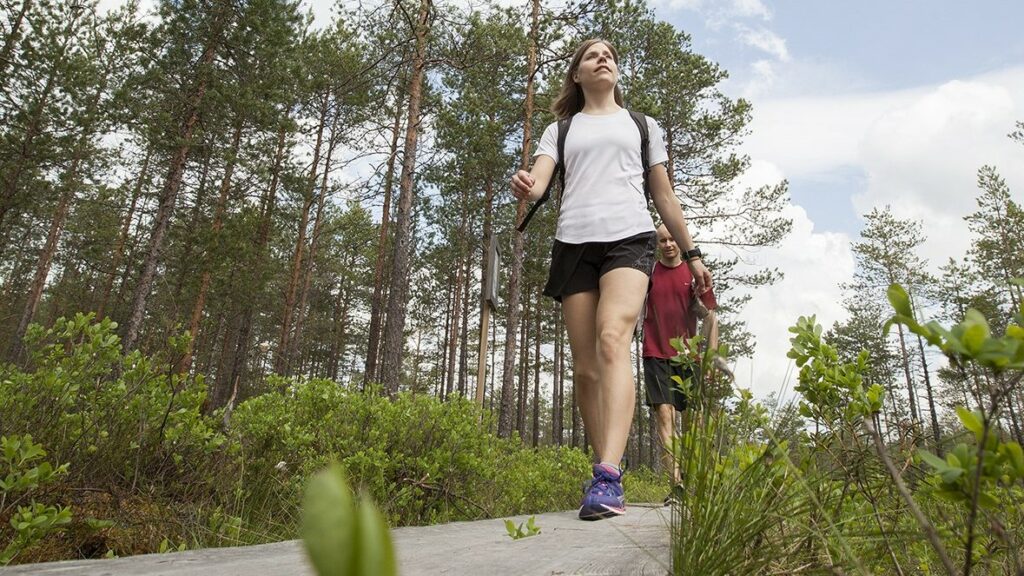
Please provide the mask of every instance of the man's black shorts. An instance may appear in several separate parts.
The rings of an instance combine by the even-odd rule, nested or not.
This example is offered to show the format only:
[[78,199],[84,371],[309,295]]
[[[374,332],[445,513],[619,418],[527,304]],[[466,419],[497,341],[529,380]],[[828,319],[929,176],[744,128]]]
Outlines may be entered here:
[[644,357],[643,362],[646,393],[646,405],[650,407],[661,404],[672,404],[679,411],[683,411],[687,406],[687,398],[671,376],[679,376],[684,383],[692,374],[691,369],[671,362],[670,360],[650,357]]
[[579,244],[568,244],[555,240],[552,249],[551,267],[548,281],[544,289],[543,294],[561,302],[563,297],[582,292],[599,289],[600,276],[613,269],[627,267],[636,269],[650,276],[654,265],[654,256],[657,239],[656,233],[650,232],[610,242],[590,242]]

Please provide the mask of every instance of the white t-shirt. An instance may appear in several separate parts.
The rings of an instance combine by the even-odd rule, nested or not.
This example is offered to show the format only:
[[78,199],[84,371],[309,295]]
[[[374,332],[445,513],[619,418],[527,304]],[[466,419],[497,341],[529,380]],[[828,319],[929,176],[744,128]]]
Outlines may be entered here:
[[[643,189],[643,174],[640,146],[641,138],[639,130],[625,108],[613,114],[597,115],[579,113],[574,116],[565,140],[565,186],[557,226],[556,239],[565,243],[604,242],[618,240],[654,230]],[[649,136],[649,166],[666,162],[668,157],[662,131],[655,121],[647,117]],[[557,139],[557,122],[546,127],[534,156],[546,155],[558,162]]]

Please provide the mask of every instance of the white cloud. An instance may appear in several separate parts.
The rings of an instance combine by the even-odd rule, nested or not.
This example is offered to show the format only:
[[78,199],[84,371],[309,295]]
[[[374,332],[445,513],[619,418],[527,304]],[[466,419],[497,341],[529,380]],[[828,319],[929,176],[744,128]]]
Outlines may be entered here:
[[672,10],[679,10],[700,11],[706,3],[705,0],[655,0],[651,3],[656,7],[659,6],[666,7]]
[[662,0],[652,0],[651,4],[656,10],[663,9],[670,11],[688,11],[698,13],[704,17],[706,26],[710,29],[717,30],[728,24],[741,20],[757,19],[764,21],[772,20],[773,13],[762,0]]
[[749,17],[757,17],[766,20],[770,20],[772,16],[771,12],[761,0],[732,0],[730,3],[730,11],[734,16]]
[[869,173],[868,188],[852,199],[860,213],[889,203],[897,217],[920,220],[929,239],[920,254],[936,264],[944,263],[948,257],[960,255],[969,245],[970,233],[962,217],[976,210],[976,171],[985,164],[994,165],[1006,178],[1019,198],[1024,196],[1024,150],[1006,137],[1016,121],[1024,117],[1024,72],[1021,68],[1016,79],[1012,74],[950,82],[934,88],[903,106],[888,111],[865,132],[859,157]]
[[740,40],[745,44],[751,46],[764,52],[785,63],[791,59],[784,39],[773,32],[765,28],[754,29],[741,25],[737,25],[737,30]]
[[[1015,198],[1024,199],[1024,148],[1005,136],[1024,115],[1024,66],[937,85],[898,91],[756,101],[751,135],[744,147],[764,184],[784,177],[828,179],[830,175],[853,171],[867,176],[864,185],[851,199],[858,214],[889,204],[897,217],[921,220],[927,240],[919,253],[934,269],[969,246],[969,232],[961,218],[975,209],[977,169],[986,164],[994,165],[1005,178]],[[854,266],[848,235],[817,231],[801,207],[790,207],[787,213],[794,221],[793,232],[778,249],[759,252],[756,263],[777,266],[787,274],[782,283],[757,290],[743,315],[759,343],[755,358],[736,367],[740,386],[751,386],[759,396],[782,388],[790,363],[785,357],[789,335],[785,330],[801,315],[815,314],[826,328],[845,317],[838,285],[852,277]]]
[[[792,363],[786,356],[790,335],[787,330],[801,316],[816,315],[819,323],[828,328],[834,322],[846,318],[846,313],[841,304],[842,294],[839,286],[852,278],[854,262],[849,239],[845,234],[817,231],[803,208],[789,204],[783,214],[794,221],[792,231],[778,248],[761,249],[743,259],[750,267],[779,267],[784,273],[784,279],[773,285],[751,291],[752,298],[740,315],[756,339],[756,352],[753,359],[739,359],[736,364],[737,386],[750,389],[760,398],[770,393],[790,390],[795,382],[789,377]],[[785,176],[779,167],[767,161],[755,160],[738,185],[743,188],[776,183]]]

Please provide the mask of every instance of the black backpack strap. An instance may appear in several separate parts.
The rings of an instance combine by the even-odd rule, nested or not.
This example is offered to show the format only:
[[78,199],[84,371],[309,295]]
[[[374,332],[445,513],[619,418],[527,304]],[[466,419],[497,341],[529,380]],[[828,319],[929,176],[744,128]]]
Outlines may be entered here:
[[643,170],[643,185],[645,197],[649,204],[651,198],[649,184],[649,175],[650,171],[649,160],[649,148],[650,142],[648,125],[646,116],[642,113],[630,110],[629,113],[640,133],[641,139],[641,159]]
[[566,136],[572,121],[573,115],[558,120],[557,127],[557,148],[558,160],[555,167],[555,172],[549,181],[544,193],[534,204],[530,209],[522,221],[517,227],[517,231],[523,232],[539,207],[549,199],[551,190],[557,178],[560,185],[560,198],[565,188],[565,165],[564,161]]

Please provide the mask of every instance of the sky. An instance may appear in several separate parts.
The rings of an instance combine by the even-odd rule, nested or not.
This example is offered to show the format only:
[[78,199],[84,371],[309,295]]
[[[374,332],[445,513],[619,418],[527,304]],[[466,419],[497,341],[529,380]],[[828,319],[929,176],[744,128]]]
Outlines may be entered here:
[[[919,254],[936,268],[950,257],[961,258],[969,246],[969,232],[962,218],[975,209],[977,171],[985,164],[994,166],[1007,181],[1016,200],[1024,203],[1024,148],[1006,136],[1024,116],[1024,3],[1019,0],[982,0],[973,3],[945,0],[776,1],[772,0],[650,0],[658,17],[689,33],[694,51],[721,65],[730,75],[720,88],[730,97],[747,99],[754,105],[750,133],[740,150],[751,158],[751,167],[738,184],[741,188],[788,181],[791,200],[785,212],[793,221],[793,230],[780,246],[742,255],[751,266],[765,265],[780,268],[786,277],[775,285],[756,289],[742,316],[758,342],[754,358],[736,360],[737,386],[752,389],[758,397],[791,391],[795,377],[785,354],[789,347],[787,329],[800,316],[814,314],[826,329],[846,317],[840,285],[851,280],[855,267],[851,246],[863,226],[862,214],[888,205],[897,217],[920,220],[927,239]],[[330,20],[334,0],[303,0],[320,24]],[[101,0],[104,5],[119,5],[122,0]],[[705,252],[716,254],[715,245],[704,245]]]
[[789,345],[787,329],[799,316],[815,314],[826,329],[846,317],[840,285],[851,280],[855,265],[850,243],[857,241],[865,212],[890,205],[895,216],[920,221],[927,239],[920,252],[935,269],[950,257],[960,258],[969,247],[969,232],[962,218],[975,209],[977,169],[986,164],[995,166],[1006,180],[1016,201],[1024,201],[1024,147],[1006,137],[1024,117],[1024,37],[1018,27],[1024,20],[1024,3],[931,1],[779,2],[768,0],[654,0],[657,15],[690,35],[694,51],[722,65],[731,75],[721,88],[728,96],[747,98],[753,105],[751,132],[741,150],[752,159],[743,184],[754,186],[788,179],[791,201],[786,210],[794,223],[792,234],[776,249],[763,249],[746,257],[750,263],[777,266],[786,278],[773,286],[757,289],[743,315],[758,342],[754,357],[736,362],[738,386],[751,388],[757,396],[792,390],[795,380],[793,365],[784,357]]

